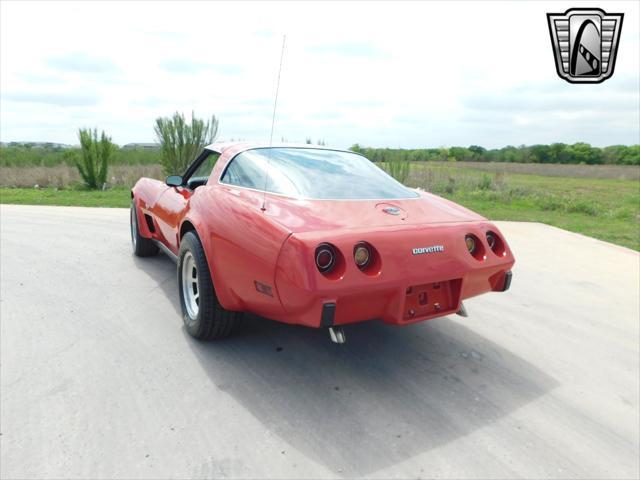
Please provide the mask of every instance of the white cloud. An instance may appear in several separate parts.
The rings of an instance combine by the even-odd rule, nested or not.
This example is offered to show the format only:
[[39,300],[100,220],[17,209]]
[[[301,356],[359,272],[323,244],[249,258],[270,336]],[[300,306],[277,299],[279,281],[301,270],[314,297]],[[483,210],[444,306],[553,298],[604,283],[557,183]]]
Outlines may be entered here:
[[82,106],[89,106],[97,104],[100,99],[96,96],[82,93],[50,92],[37,91],[37,92],[30,91],[28,92],[10,92],[3,95],[4,99],[10,102],[15,102],[38,103],[65,107]]
[[113,73],[119,71],[114,63],[108,58],[97,58],[85,52],[74,52],[64,53],[63,55],[49,58],[46,61],[47,65],[53,69],[63,72],[93,73],[98,74]]
[[1,2],[0,7],[0,137],[3,141],[34,140],[74,143],[77,126],[95,126],[106,129],[118,143],[153,140],[153,119],[179,111],[221,117],[221,138],[268,139],[282,35],[287,35],[275,137],[303,142],[308,136],[342,148],[357,142],[365,145],[406,147],[480,144],[488,147],[524,143],[584,140],[597,145],[640,142],[639,8],[636,2],[593,4],[609,11],[626,13],[614,78],[597,85],[570,85],[556,76],[545,14],[572,6],[538,2],[370,2],[237,2],[85,2]]

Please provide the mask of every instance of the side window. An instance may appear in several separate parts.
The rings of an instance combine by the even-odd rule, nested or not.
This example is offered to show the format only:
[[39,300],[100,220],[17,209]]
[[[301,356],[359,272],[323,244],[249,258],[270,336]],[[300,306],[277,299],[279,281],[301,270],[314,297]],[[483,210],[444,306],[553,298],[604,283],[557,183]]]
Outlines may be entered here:
[[206,182],[214,167],[216,162],[220,156],[220,154],[216,152],[212,152],[202,163],[191,176],[189,180],[193,180],[202,181]]
[[265,176],[263,163],[265,159],[253,155],[251,151],[247,151],[240,154],[235,157],[228,166],[221,180],[222,183],[260,190],[264,188]]

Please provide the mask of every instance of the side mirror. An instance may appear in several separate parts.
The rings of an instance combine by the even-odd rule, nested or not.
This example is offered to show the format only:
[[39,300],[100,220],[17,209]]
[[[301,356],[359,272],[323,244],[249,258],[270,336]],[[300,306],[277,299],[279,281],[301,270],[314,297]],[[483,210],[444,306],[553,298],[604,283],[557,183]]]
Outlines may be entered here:
[[182,177],[179,175],[171,175],[167,177],[165,182],[167,186],[173,187],[177,187],[182,185],[183,181]]

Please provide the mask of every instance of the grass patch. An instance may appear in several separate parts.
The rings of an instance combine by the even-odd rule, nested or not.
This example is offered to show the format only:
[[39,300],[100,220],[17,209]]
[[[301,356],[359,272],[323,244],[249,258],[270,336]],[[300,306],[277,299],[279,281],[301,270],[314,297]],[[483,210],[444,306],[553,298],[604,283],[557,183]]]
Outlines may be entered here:
[[[75,166],[58,165],[50,167],[6,167],[0,166],[0,187],[32,188],[36,185],[40,188],[75,189],[82,186],[82,180]],[[109,169],[106,181],[108,188],[125,188],[133,186],[138,179],[143,176],[160,179],[164,179],[162,168],[158,163],[151,165],[113,165]]]
[[632,180],[640,181],[640,165],[596,165],[574,164],[550,164],[528,163],[481,162],[459,162],[450,162],[445,164],[454,168],[479,170],[491,173],[503,173],[520,174],[561,177],[617,179]]
[[492,220],[534,221],[548,224],[634,249],[640,251],[640,185],[638,181],[595,178],[556,177],[526,174],[490,173],[471,168],[452,167],[442,164],[414,164],[408,183],[411,187],[419,187],[452,200]]
[[27,188],[0,188],[0,203],[9,204],[40,205],[74,206],[89,207],[119,207],[128,208],[131,201],[130,190],[125,188],[111,189],[100,191],[62,189],[48,188],[41,189]]

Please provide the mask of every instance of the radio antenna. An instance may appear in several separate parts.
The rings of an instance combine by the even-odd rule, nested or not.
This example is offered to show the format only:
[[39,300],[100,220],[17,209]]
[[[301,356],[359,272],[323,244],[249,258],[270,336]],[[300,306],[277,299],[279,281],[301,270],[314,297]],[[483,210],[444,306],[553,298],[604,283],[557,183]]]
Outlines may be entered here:
[[266,191],[268,183],[271,152],[273,137],[276,113],[279,90],[280,80],[282,67],[285,48],[286,36],[287,35],[283,35],[281,55],[278,73],[276,90],[273,108],[271,129],[269,143],[269,152],[267,156],[267,164],[265,174],[265,181],[263,193],[263,200],[262,204],[261,211],[266,211]]

